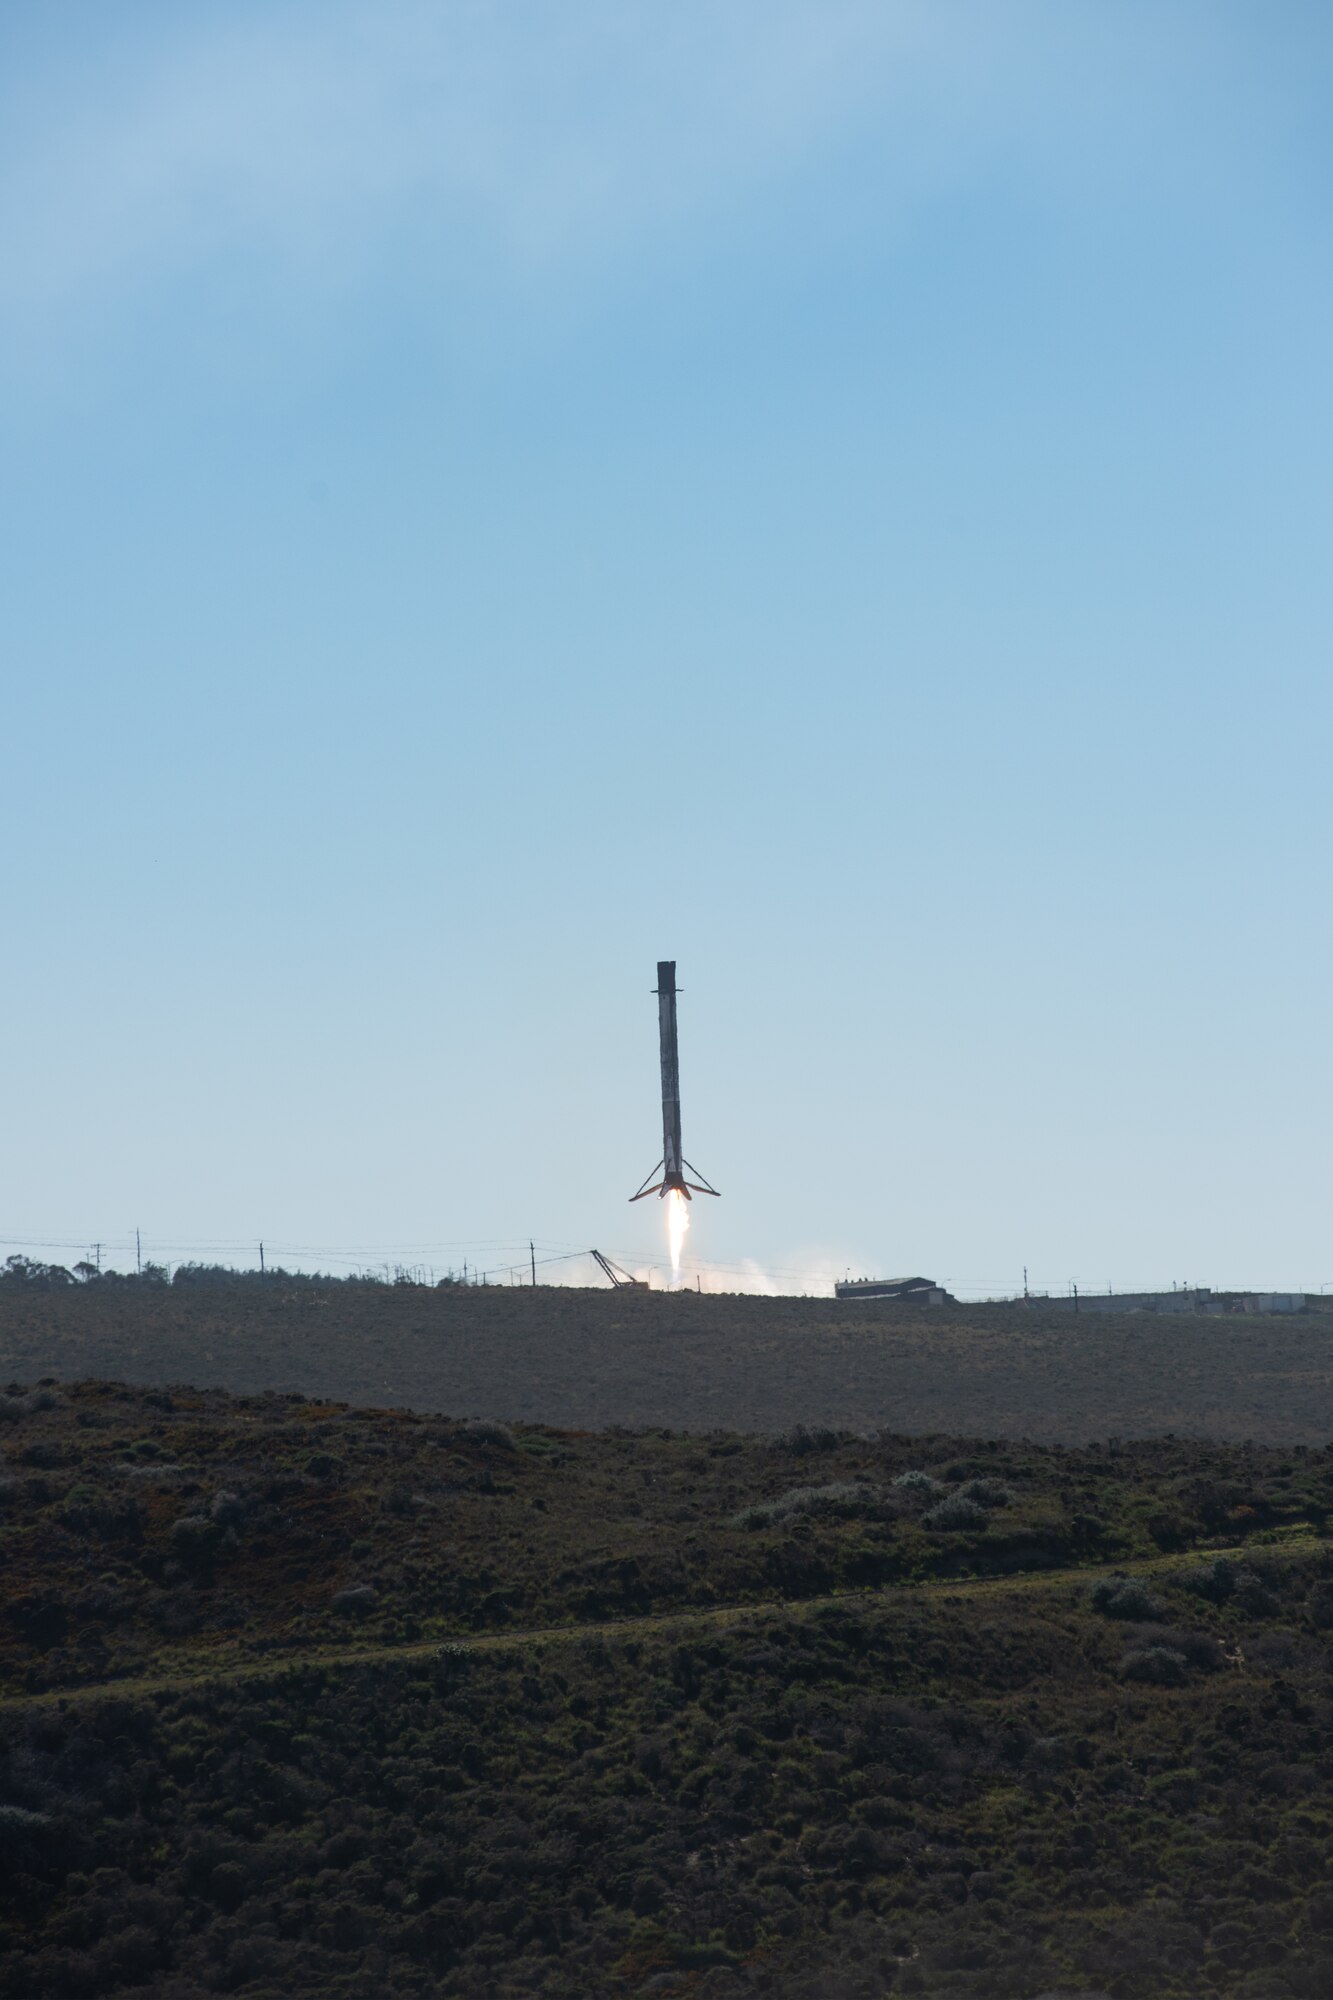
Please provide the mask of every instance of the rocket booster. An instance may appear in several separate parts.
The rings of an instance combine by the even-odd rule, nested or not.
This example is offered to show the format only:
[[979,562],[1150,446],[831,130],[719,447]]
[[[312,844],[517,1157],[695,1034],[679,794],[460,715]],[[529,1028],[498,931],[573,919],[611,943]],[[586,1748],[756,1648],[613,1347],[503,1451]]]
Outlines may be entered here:
[[684,1191],[676,1005],[675,962],[658,962],[659,1031],[663,1127],[663,1190],[674,1188]]
[[[675,1191],[688,1200],[696,1192],[719,1194],[683,1156],[682,1141],[676,1006],[675,961],[659,961],[658,966],[659,1033],[663,1124],[663,1158],[631,1201],[655,1192],[661,1197]],[[694,1180],[686,1180],[685,1172],[699,1176]],[[663,1176],[659,1182],[653,1179],[659,1170]]]

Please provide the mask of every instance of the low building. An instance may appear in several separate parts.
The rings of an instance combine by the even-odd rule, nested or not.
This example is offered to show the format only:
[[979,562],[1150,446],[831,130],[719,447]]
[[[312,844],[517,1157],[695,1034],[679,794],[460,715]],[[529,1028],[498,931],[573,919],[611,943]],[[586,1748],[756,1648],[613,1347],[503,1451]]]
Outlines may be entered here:
[[1218,1312],[1221,1308],[1210,1288],[1190,1287],[1167,1292],[1092,1293],[1083,1291],[1050,1298],[1043,1302],[1082,1312],[1185,1314]]
[[933,1281],[922,1277],[905,1277],[901,1278],[849,1280],[835,1283],[835,1296],[840,1299],[882,1299],[914,1302],[935,1305],[950,1302],[950,1295]]
[[1254,1294],[1218,1293],[1203,1287],[1188,1287],[1166,1292],[1093,1293],[1080,1291],[1064,1295],[1030,1294],[1017,1303],[1058,1308],[1084,1313],[1151,1313],[1161,1315],[1259,1313],[1303,1313],[1310,1309],[1306,1294]]

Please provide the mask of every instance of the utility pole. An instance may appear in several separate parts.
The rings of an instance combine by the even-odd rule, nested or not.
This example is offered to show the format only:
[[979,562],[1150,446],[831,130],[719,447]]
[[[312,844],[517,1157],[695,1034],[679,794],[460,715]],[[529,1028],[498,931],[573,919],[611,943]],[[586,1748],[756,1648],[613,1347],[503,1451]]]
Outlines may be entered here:
[[100,1242],[94,1245],[96,1268],[100,1276],[102,1246]]
[[262,1240],[259,1243],[259,1255],[261,1275],[265,1273],[265,1265],[264,1246]]
[[140,1230],[136,1227],[136,1275],[141,1277],[142,1271],[141,1244],[140,1234]]
[[530,1238],[530,1249],[531,1281],[534,1288],[536,1287],[535,1264],[535,1245]]
[[1028,1270],[1026,1266],[1023,1267],[1023,1295],[1026,1300],[1029,1296],[1028,1277]]

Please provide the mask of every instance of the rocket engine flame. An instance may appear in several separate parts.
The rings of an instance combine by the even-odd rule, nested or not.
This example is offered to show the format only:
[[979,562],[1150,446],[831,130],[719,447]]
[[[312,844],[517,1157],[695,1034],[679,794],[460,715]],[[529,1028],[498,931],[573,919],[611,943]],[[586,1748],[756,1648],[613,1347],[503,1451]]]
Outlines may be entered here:
[[687,1198],[674,1188],[665,1195],[667,1228],[671,1262],[673,1287],[679,1284],[681,1260],[686,1234],[690,1226],[689,1205]]

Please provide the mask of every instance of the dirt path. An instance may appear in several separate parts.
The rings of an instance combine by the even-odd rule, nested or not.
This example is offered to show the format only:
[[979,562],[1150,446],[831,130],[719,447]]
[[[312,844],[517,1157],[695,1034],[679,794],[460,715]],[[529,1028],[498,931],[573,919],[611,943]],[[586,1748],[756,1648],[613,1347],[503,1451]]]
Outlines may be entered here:
[[792,1617],[812,1616],[826,1607],[924,1595],[943,1601],[971,1601],[1052,1591],[1075,1584],[1084,1590],[1099,1577],[1130,1573],[1141,1576],[1167,1576],[1214,1559],[1297,1558],[1330,1545],[1305,1529],[1273,1530],[1273,1539],[1264,1542],[1205,1548],[1133,1562],[1020,1572],[1000,1576],[941,1579],[832,1593],[804,1599],[772,1599],[679,1609],[632,1618],[465,1635],[447,1635],[393,1645],[326,1648],[218,1664],[203,1662],[198,1668],[0,1697],[0,1714],[111,1698],[150,1698],[211,1684],[270,1679],[314,1669],[340,1671],[458,1653],[485,1653],[602,1639],[647,1638],[680,1629],[735,1625],[777,1613]]

